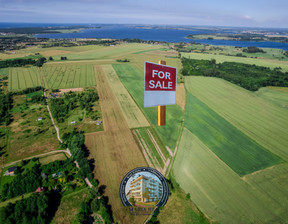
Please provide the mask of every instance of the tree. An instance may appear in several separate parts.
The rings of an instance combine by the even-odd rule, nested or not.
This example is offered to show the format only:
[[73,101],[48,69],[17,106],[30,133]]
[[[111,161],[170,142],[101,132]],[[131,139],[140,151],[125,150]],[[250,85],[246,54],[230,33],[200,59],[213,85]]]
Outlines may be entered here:
[[130,204],[131,203],[134,207],[136,203],[134,196],[132,196],[129,200]]

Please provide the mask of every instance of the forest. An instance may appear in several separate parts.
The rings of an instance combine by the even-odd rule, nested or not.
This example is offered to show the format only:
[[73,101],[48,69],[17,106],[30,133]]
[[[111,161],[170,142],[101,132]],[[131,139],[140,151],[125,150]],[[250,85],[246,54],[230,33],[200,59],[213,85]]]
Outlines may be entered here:
[[185,76],[200,76],[215,77],[222,78],[230,82],[238,85],[248,90],[253,91],[257,91],[260,87],[271,86],[275,86],[288,87],[288,72],[282,72],[280,67],[272,69],[266,67],[233,62],[225,62],[217,64],[215,59],[209,60],[202,60],[182,58],[181,60],[183,68],[182,69],[182,74]]

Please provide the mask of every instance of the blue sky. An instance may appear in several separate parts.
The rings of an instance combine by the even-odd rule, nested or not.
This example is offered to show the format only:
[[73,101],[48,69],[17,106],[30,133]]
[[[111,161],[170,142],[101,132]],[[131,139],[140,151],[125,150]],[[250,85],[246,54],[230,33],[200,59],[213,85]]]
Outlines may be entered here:
[[288,28],[288,0],[226,0],[142,0],[48,0],[0,0],[0,22],[27,22],[50,23],[110,23],[143,24],[200,25],[234,26],[261,27],[279,27]]

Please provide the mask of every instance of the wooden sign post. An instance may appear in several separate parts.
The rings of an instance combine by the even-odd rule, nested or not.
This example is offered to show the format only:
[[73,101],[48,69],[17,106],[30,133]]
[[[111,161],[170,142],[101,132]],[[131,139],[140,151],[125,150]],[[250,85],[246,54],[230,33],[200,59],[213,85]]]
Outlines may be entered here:
[[[165,126],[166,124],[166,107],[165,105],[163,106],[158,106],[158,126]],[[159,64],[166,65],[166,61],[164,61],[160,60],[159,63]]]

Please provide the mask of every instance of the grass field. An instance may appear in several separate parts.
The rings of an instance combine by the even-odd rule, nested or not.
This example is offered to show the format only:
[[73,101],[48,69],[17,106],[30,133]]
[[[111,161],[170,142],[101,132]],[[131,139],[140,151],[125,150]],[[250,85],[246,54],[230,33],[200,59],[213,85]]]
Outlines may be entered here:
[[245,135],[240,131],[200,101],[189,92],[187,95],[187,101],[185,121],[185,127],[193,133],[224,162],[232,169],[241,176],[248,174],[279,163],[284,162],[280,158],[265,149]]
[[[56,60],[60,60],[60,57],[63,56],[67,57],[68,60],[86,60],[105,59],[110,58],[117,59],[123,56],[145,50],[161,48],[161,46],[151,46],[147,44],[120,44],[122,45],[108,46],[109,47],[97,46],[94,47],[88,46],[70,48],[71,52],[72,53],[67,53],[53,57]],[[75,50],[79,50],[77,51],[75,53]]]
[[242,132],[256,142],[273,153],[285,160],[288,161],[288,154],[287,150],[288,140],[288,134],[287,130],[288,124],[288,110],[280,106],[278,106],[268,101],[257,96],[257,93],[250,92],[221,79],[200,77],[187,77],[185,80],[185,85],[188,91],[209,107]]
[[28,88],[30,87],[41,86],[40,76],[39,75],[38,68],[34,67],[30,67],[26,68],[20,67],[22,68],[9,68],[8,85],[8,90],[11,91],[16,91]]
[[195,59],[199,59],[208,60],[215,59],[217,63],[221,63],[226,61],[230,62],[234,62],[250,64],[254,64],[260,66],[268,67],[273,69],[277,67],[281,67],[283,71],[288,72],[288,65],[286,61],[281,61],[269,59],[262,59],[246,58],[233,56],[217,55],[212,54],[194,53],[181,53],[182,56],[188,58]]
[[[186,129],[184,129],[173,168],[173,175],[184,190],[191,195],[191,200],[197,205],[200,210],[206,214],[213,220],[222,223],[280,223],[285,220],[287,221],[287,203],[285,207],[276,202],[282,200],[282,198],[271,198],[270,192],[263,193],[253,186],[247,183],[236,174],[194,135]],[[258,188],[261,188],[261,185],[269,184],[269,180],[267,181],[264,174],[262,179],[259,182]],[[272,190],[274,184],[270,184],[270,189]],[[270,207],[270,202],[274,204]],[[285,187],[287,181],[285,181]]]
[[286,87],[265,87],[260,89],[254,94],[268,101],[273,103],[278,106],[288,109],[288,88]]
[[172,151],[174,151],[178,137],[180,133],[181,122],[184,114],[182,109],[177,105],[170,105],[166,106],[166,126],[158,126],[158,108],[154,107],[144,108],[144,74],[134,67],[128,64],[114,64],[113,67],[123,84],[147,117],[161,139]]
[[100,103],[104,127],[104,131],[96,133],[86,134],[86,139],[85,143],[90,153],[90,158],[95,160],[95,166],[94,173],[96,178],[100,181],[100,185],[106,185],[105,193],[109,198],[109,203],[112,207],[114,216],[122,223],[142,223],[145,218],[141,216],[137,217],[131,217],[123,207],[119,194],[119,187],[123,177],[125,176],[127,172],[134,168],[147,165],[142,154],[124,117],[106,77],[106,76],[101,67],[95,67],[95,74],[97,89],[100,99]]
[[74,219],[75,215],[77,214],[80,207],[81,202],[83,202],[87,194],[88,188],[84,188],[84,189],[78,191],[74,193],[64,196],[61,200],[60,204],[54,217],[51,223],[54,224],[63,224],[70,223],[73,221],[77,221],[75,220]]
[[102,68],[107,78],[111,88],[117,100],[129,127],[132,128],[150,126],[149,122],[147,120],[140,109],[138,107],[121,82],[119,78],[113,68],[112,65],[103,65]]
[[[13,96],[14,103],[12,113],[14,121],[9,125],[8,147],[7,148],[8,157],[5,157],[5,163],[17,160],[31,156],[57,149],[59,146],[56,135],[54,127],[50,119],[47,109],[45,105],[40,105],[33,103],[25,104],[26,97],[24,94],[19,96]],[[38,117],[42,117],[42,121],[38,121]]]
[[39,158],[39,162],[43,165],[47,164],[54,161],[58,160],[63,161],[61,160],[66,160],[67,158],[65,154],[66,153],[59,153],[57,154],[56,154],[44,157]]
[[43,65],[42,72],[44,79],[45,87],[51,89],[55,89],[60,88],[64,89],[67,88],[71,88],[88,87],[95,86],[95,81],[93,67],[92,65],[64,65],[66,64],[54,65],[56,64],[50,65],[48,64],[44,66]]
[[8,75],[8,68],[0,68],[0,76],[7,75]]

